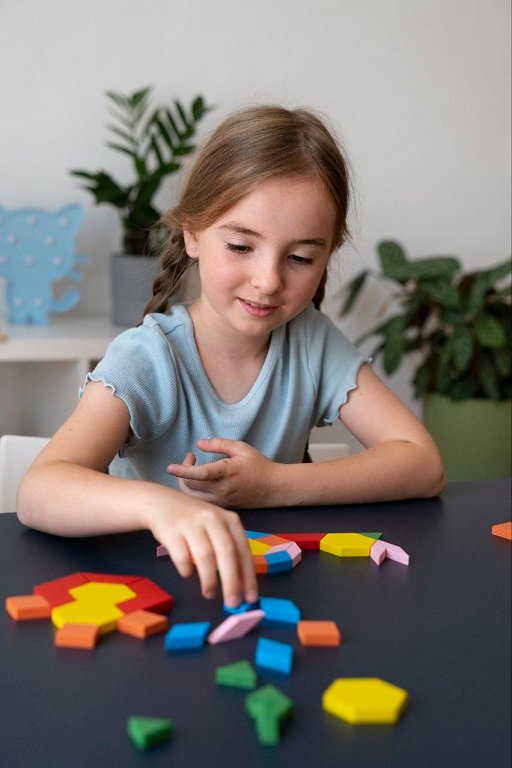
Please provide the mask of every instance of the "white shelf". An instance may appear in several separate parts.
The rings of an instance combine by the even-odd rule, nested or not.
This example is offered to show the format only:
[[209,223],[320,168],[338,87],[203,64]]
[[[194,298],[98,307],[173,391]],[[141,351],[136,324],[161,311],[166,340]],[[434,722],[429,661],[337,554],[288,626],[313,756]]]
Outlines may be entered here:
[[0,324],[0,337],[0,434],[8,433],[51,436],[74,408],[78,400],[78,390],[84,380],[86,374],[104,354],[108,343],[124,329],[113,325],[105,318],[71,315],[51,319],[47,326]]

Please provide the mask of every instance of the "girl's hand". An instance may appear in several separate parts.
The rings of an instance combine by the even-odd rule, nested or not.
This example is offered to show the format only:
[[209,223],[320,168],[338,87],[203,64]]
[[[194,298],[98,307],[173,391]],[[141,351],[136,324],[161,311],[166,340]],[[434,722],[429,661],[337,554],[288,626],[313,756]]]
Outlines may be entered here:
[[217,507],[207,502],[183,498],[178,501],[170,515],[168,505],[160,514],[152,516],[150,528],[156,539],[165,546],[180,575],[185,578],[191,576],[197,568],[203,596],[207,598],[214,598],[217,587],[217,569],[222,586],[224,602],[231,607],[235,607],[243,600],[252,603],[258,599],[258,588],[252,558],[243,526],[237,514]]
[[182,464],[172,464],[167,467],[167,472],[177,477],[180,490],[187,495],[209,501],[224,507],[233,508],[254,508],[268,505],[268,499],[271,487],[275,464],[261,453],[244,442],[221,438],[197,440],[198,449],[205,452],[223,454],[227,457],[211,463],[196,465],[196,459],[192,453],[188,453]]

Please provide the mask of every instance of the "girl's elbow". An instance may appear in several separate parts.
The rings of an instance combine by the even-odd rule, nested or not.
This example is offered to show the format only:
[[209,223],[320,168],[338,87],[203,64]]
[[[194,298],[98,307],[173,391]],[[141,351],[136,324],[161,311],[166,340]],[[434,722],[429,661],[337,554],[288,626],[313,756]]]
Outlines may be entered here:
[[426,465],[429,469],[426,473],[423,466],[421,470],[425,480],[423,498],[429,498],[436,497],[442,494],[446,490],[447,480],[442,457],[436,448],[429,457]]
[[34,499],[37,493],[37,489],[34,490],[30,471],[23,476],[18,487],[16,502],[16,512],[19,522],[25,526],[30,527],[36,527],[35,518],[33,512],[35,508]]

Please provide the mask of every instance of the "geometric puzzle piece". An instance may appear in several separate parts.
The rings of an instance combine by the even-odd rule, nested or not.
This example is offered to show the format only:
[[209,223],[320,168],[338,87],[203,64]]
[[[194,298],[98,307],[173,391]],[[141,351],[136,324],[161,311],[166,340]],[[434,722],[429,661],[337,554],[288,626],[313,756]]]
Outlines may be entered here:
[[320,550],[341,557],[356,557],[369,556],[371,548],[374,543],[374,539],[370,537],[357,533],[327,533],[320,542]]
[[388,724],[397,722],[406,707],[408,695],[405,690],[378,678],[338,678],[325,690],[322,699],[322,705],[324,710],[352,724]]
[[117,621],[117,630],[125,634],[142,639],[158,634],[167,630],[168,626],[168,620],[162,615],[143,610],[139,610],[128,614],[123,614]]
[[149,579],[145,577],[139,577],[137,581],[131,582],[129,588],[135,592],[135,597],[117,604],[118,608],[124,613],[130,613],[136,610],[143,610],[152,611],[156,613],[165,613],[171,609],[173,602],[172,596]]
[[341,634],[339,629],[334,621],[307,621],[301,620],[297,625],[297,633],[302,646],[330,647],[339,646],[341,642]]
[[360,535],[367,536],[374,539],[381,539],[383,534],[382,532],[360,532],[359,531]]
[[164,647],[167,652],[171,652],[192,649],[198,649],[203,647],[206,635],[210,627],[210,622],[189,622],[185,623],[174,624],[167,633],[164,639]]
[[395,561],[408,566],[410,558],[408,553],[406,552],[400,547],[394,544],[388,542],[382,541],[386,548],[386,557],[391,560]]
[[246,711],[255,722],[259,743],[266,746],[274,746],[279,742],[280,730],[283,723],[293,711],[293,701],[273,685],[267,685],[248,695],[245,700]]
[[100,602],[88,602],[83,600],[79,601],[77,600],[57,607],[52,609],[51,618],[53,623],[58,629],[68,623],[81,624],[90,624],[98,627],[100,634],[105,634],[116,629],[116,622],[123,614],[116,606]]
[[257,610],[248,611],[230,615],[208,635],[207,639],[210,644],[216,644],[218,643],[241,638],[250,632],[252,628],[262,620],[265,615],[264,610]]
[[56,631],[54,643],[58,647],[63,647],[85,649],[93,649],[96,645],[99,638],[99,631],[97,626],[88,624],[68,623]]
[[118,583],[91,582],[72,588],[68,591],[77,601],[96,602],[106,603],[113,605],[130,599],[136,596],[136,593],[125,584]]
[[15,596],[7,597],[5,603],[6,611],[14,620],[19,621],[31,620],[36,619],[49,618],[51,613],[51,607],[48,601],[40,595],[33,595]]
[[129,585],[133,582],[138,581],[141,577],[138,575],[129,575],[111,574],[91,572],[82,572],[82,575],[87,582],[97,582],[106,583],[125,584]]
[[248,660],[242,660],[240,661],[217,667],[215,671],[215,682],[219,685],[240,688],[248,690],[255,690],[257,683],[257,677],[256,672]]
[[154,746],[170,740],[173,734],[174,728],[173,722],[169,719],[140,716],[130,716],[127,721],[127,733],[135,746],[142,751]]
[[507,539],[512,540],[512,522],[508,522],[499,523],[492,525],[491,531],[493,535]]
[[267,560],[264,555],[253,555],[252,560],[253,558],[253,564],[255,572],[257,575],[266,574],[269,572],[269,564]]
[[372,546],[370,552],[370,557],[376,564],[380,566],[383,561],[386,557],[386,544],[380,540],[376,540]]
[[252,555],[262,555],[268,552],[271,546],[255,539],[248,539],[248,543],[250,551]]
[[259,637],[257,642],[255,656],[255,662],[256,666],[264,669],[280,672],[286,674],[290,674],[293,663],[294,650],[292,646],[288,644],[262,637]]
[[265,614],[263,621],[263,625],[280,624],[296,625],[301,617],[300,610],[291,600],[283,598],[267,597],[260,597],[259,606]]
[[33,593],[44,597],[50,604],[53,607],[70,602],[71,598],[69,591],[70,588],[84,584],[88,581],[82,573],[75,573],[37,585],[33,589]]
[[327,533],[317,533],[279,533],[278,536],[292,541],[298,544],[299,547],[303,550],[319,550],[321,540]]

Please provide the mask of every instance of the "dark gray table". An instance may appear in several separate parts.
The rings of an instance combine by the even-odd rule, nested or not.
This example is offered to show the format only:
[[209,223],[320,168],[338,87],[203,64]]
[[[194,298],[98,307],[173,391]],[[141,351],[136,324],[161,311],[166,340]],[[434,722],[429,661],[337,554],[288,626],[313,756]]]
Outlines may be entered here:
[[[293,643],[296,653],[292,676],[261,674],[260,683],[273,682],[295,700],[295,713],[276,748],[261,747],[243,705],[244,692],[216,687],[213,678],[215,666],[252,656],[259,630],[241,640],[178,656],[165,655],[161,635],[144,642],[115,633],[103,639],[94,652],[54,648],[50,622],[14,623],[5,612],[0,620],[0,765],[12,768],[62,767],[199,766],[374,766],[511,768],[511,542],[491,536],[490,524],[510,519],[510,480],[453,484],[441,499],[315,509],[247,511],[241,515],[247,528],[265,531],[383,531],[385,538],[404,547],[412,555],[409,569],[387,560],[380,568],[365,558],[341,560],[323,553],[305,551],[302,562],[290,573],[260,578],[261,594],[293,598],[306,618],[335,618],[345,639],[340,649],[310,649],[300,646],[292,630],[265,628],[264,635]],[[0,580],[2,596],[30,593],[35,584],[81,570],[137,574],[149,577],[175,595],[175,605],[170,616],[175,621],[210,620],[214,627],[222,618],[221,599],[209,602],[200,597],[196,580],[181,581],[168,560],[155,557],[155,543],[147,532],[70,541],[22,529],[14,515],[0,515]],[[410,705],[396,726],[351,726],[321,710],[321,694],[336,677],[379,676],[410,691]],[[125,735],[125,720],[130,713],[169,716],[175,721],[175,740],[146,754],[137,752]]]

